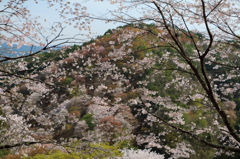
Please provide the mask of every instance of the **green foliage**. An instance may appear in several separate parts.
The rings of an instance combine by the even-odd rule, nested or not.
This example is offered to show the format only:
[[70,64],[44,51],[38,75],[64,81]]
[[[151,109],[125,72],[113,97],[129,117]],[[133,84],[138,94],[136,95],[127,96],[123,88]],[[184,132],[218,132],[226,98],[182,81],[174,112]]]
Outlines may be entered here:
[[[3,159],[13,159],[26,158],[28,158],[26,159],[31,158],[39,154],[45,155],[49,155],[50,154],[50,150],[44,147],[43,147],[33,146],[35,147],[31,147],[24,150],[24,149],[17,154],[11,155],[10,152],[7,154],[6,153],[4,157],[3,155]],[[5,152],[8,152],[6,149]],[[27,156],[29,157],[26,157]]]
[[82,46],[86,46],[96,41],[93,39],[92,39],[89,41],[84,43],[79,47],[82,48]]
[[144,52],[140,51],[136,53],[135,56],[137,59],[143,59],[145,56]]
[[68,111],[70,112],[73,111],[80,111],[80,107],[76,106],[71,106],[73,107],[70,107]]
[[132,92],[128,92],[128,98],[131,99],[137,98],[138,94],[136,92],[130,91]]
[[67,77],[65,81],[66,85],[69,85],[73,80],[73,78],[69,77],[68,78]]
[[0,108],[0,115],[3,116],[4,114],[1,107]]
[[63,130],[58,131],[55,136],[54,138],[57,139],[63,138],[67,138],[73,135],[74,131],[74,126],[70,124],[66,124],[65,129]]
[[201,117],[203,112],[204,113],[206,114],[205,116],[207,117],[208,116],[207,113],[206,113],[201,110],[197,110],[199,111],[192,111],[186,114],[183,115],[185,116],[183,116],[185,120],[186,124],[188,124],[192,122],[194,122],[200,127],[204,128],[208,126],[209,126],[209,124],[207,120],[208,119],[199,119],[200,115]]
[[132,145],[134,145],[134,140],[122,140],[124,141],[117,142],[116,145],[119,149],[125,149],[123,148],[132,149],[136,150],[138,148]]
[[70,154],[64,153],[59,151],[59,152],[54,153],[47,155],[43,154],[39,154],[33,157],[27,157],[24,159],[81,159],[81,157],[75,154]]
[[240,110],[240,98],[235,98],[233,99],[236,104],[236,110]]
[[[0,135],[6,133],[8,127],[9,129],[10,125],[5,121],[0,119]],[[1,142],[0,144],[1,146]]]
[[57,51],[45,52],[41,54],[39,54],[39,56],[40,60],[38,61],[44,61],[50,59],[53,61],[57,61],[61,60],[66,57],[67,57],[66,54],[61,53],[60,51],[56,50]]
[[[90,147],[94,149],[94,151],[90,154],[86,155],[86,158],[90,158],[89,159],[98,157],[99,158],[115,157],[119,157],[123,155],[121,153],[118,146],[110,145],[107,143],[100,143],[98,144],[90,144]],[[87,151],[86,152],[87,154]]]
[[5,149],[0,149],[0,158],[1,158],[9,154],[11,152],[9,150]]
[[[195,154],[191,154],[191,157],[189,158],[194,159],[198,159],[202,158],[203,159],[213,159],[215,155],[216,150],[214,150],[214,149],[203,144],[191,138],[187,138],[188,142],[190,142],[192,146],[192,149],[197,153]],[[217,159],[219,159],[218,157]]]
[[69,48],[70,49],[65,50],[65,54],[66,52],[67,54],[76,50],[80,48],[80,46],[75,44],[74,45]]
[[69,153],[64,153],[60,151],[54,152],[52,152],[48,154],[37,154],[36,156],[30,157],[24,157],[27,159],[91,159],[100,158],[102,159],[112,157],[121,157],[122,155],[122,153],[120,151],[118,146],[111,146],[107,143],[91,144],[90,142],[89,146],[78,152],[73,152],[69,151]]
[[111,29],[109,29],[103,34],[105,35],[112,34],[113,33]]
[[83,95],[83,91],[78,87],[74,87],[73,85],[72,90],[70,90],[70,97],[73,97]]
[[91,131],[92,130],[93,130],[96,125],[96,124],[93,123],[93,118],[94,120],[93,115],[94,114],[87,114],[83,116],[81,120],[85,120],[87,124]]
[[[36,66],[34,67],[39,66],[41,66],[42,62],[49,61],[58,61],[63,59],[67,57],[68,56],[64,53],[62,53],[58,50],[54,50],[49,52],[44,52],[40,54],[38,54],[37,59],[39,60],[34,59],[37,57],[29,57],[24,60],[28,62],[28,63],[27,67],[31,69],[31,67]],[[39,70],[41,70],[40,68]]]
[[178,133],[176,131],[172,131],[168,133],[165,137],[165,141],[167,145],[171,145],[172,146],[179,142],[181,140],[178,136]]

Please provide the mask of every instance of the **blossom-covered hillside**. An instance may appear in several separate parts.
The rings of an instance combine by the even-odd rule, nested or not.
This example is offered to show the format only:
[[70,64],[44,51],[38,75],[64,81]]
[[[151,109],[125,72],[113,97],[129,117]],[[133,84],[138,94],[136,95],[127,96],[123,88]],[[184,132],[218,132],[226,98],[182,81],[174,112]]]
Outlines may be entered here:
[[[17,75],[11,76],[5,76],[1,75],[0,124],[1,131],[0,144],[2,154],[20,153],[20,157],[25,153],[33,158],[39,155],[47,155],[51,156],[72,154],[76,156],[88,157],[92,155],[97,158],[125,156],[136,148],[140,154],[141,149],[151,148],[152,152],[143,149],[143,154],[160,158],[164,157],[183,158],[208,158],[213,157],[217,150],[209,147],[205,147],[191,135],[187,136],[187,132],[194,132],[198,139],[203,138],[209,142],[218,143],[230,142],[227,146],[238,145],[234,140],[228,141],[227,132],[216,135],[221,129],[226,130],[221,119],[214,114],[215,110],[211,108],[209,100],[197,78],[184,58],[176,54],[178,50],[167,39],[171,37],[164,29],[153,24],[139,24],[139,26],[129,25],[111,30],[85,44],[71,46],[64,50],[53,51],[40,54],[36,57],[29,57],[22,60],[2,64],[7,69],[12,71]],[[232,126],[236,127],[239,123],[237,116],[239,112],[239,91],[231,84],[239,80],[238,76],[227,78],[229,72],[219,69],[217,63],[212,63],[210,58],[204,65],[212,79],[216,89],[216,96],[221,96],[233,100],[218,101],[227,115]],[[193,44],[188,43],[192,38],[199,43],[204,43],[206,39],[200,34],[192,32],[191,39],[183,31],[177,37],[182,43],[188,56],[197,69],[201,69],[201,65],[196,57]],[[229,85],[229,92],[222,94],[221,85]],[[215,78],[221,74],[224,80],[214,82]],[[14,158],[14,155],[9,155],[4,158]],[[214,58],[219,58],[219,54],[213,54]],[[225,154],[218,154],[224,158]],[[57,151],[51,151],[53,147]],[[166,40],[161,41],[158,37]],[[182,131],[175,131],[176,128]],[[232,47],[233,51],[237,49]],[[133,156],[137,154],[132,152]]]

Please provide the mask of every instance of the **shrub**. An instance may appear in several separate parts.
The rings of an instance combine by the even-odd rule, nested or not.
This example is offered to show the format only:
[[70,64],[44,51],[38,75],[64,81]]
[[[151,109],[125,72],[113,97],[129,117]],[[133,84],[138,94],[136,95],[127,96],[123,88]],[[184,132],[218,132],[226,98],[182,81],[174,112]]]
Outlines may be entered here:
[[117,146],[110,146],[110,145],[106,143],[92,144],[90,143],[87,147],[80,151],[79,152],[69,151],[69,153],[64,153],[60,151],[55,152],[48,154],[50,155],[43,154],[39,154],[35,156],[31,157],[26,157],[26,159],[91,159],[100,158],[102,159],[112,157],[121,157],[122,155],[121,151],[119,150]]
[[92,130],[93,130],[96,124],[93,123],[93,118],[94,120],[93,115],[94,114],[87,114],[83,116],[81,120],[85,120],[87,124],[91,131]]

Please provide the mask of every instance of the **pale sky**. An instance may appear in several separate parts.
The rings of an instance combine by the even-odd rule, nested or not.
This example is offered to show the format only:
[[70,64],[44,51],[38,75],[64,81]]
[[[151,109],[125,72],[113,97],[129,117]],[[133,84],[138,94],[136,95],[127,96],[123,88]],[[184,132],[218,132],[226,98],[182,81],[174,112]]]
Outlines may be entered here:
[[[56,6],[54,6],[49,8],[46,2],[39,1],[39,3],[37,4],[33,1],[31,1],[26,3],[27,8],[31,10],[32,15],[39,16],[40,16],[44,19],[47,19],[47,21],[46,25],[49,25],[49,27],[51,23],[57,21],[63,21],[63,19],[60,19],[57,11],[54,10],[58,7]],[[85,7],[85,4],[87,8],[90,13],[99,14],[99,15],[107,12],[107,9],[111,8],[112,10],[113,5],[111,5],[108,1],[100,2],[94,2],[94,0],[88,0],[90,1],[82,0],[68,0],[72,3],[77,2],[81,2]],[[110,23],[106,24],[105,22],[100,21],[96,21],[92,23],[92,32],[98,34],[96,35],[101,35],[105,33],[108,29],[112,29],[117,27],[118,26],[122,24],[118,23],[120,24],[114,24]],[[65,25],[66,27],[64,34],[69,35],[75,35],[76,33],[81,32],[77,29],[74,29],[73,26]]]
[[[52,7],[48,7],[50,6],[45,2],[47,1],[38,0],[38,4],[37,4],[32,0],[29,0],[23,4],[30,10],[30,11],[33,16],[41,16],[40,21],[43,26],[47,28],[51,27],[53,22],[61,22],[65,20],[59,17],[59,13],[55,10],[59,7],[57,4]],[[112,5],[106,0],[102,2],[96,2],[93,0],[67,0],[72,4],[75,2],[81,3],[82,5],[87,7],[89,13],[93,13],[97,15],[100,15],[106,13],[108,9],[113,9],[114,6]],[[118,24],[109,23],[107,25],[105,22],[96,20],[96,21],[92,23],[91,28],[92,28],[92,32],[96,35],[102,35],[109,29],[113,29],[123,24],[118,23]],[[66,37],[70,37],[75,35],[78,34],[84,33],[84,32],[74,28],[74,27],[63,23],[66,28],[65,28],[63,33]],[[2,9],[5,4],[11,0],[3,0],[1,1],[0,2],[0,9]],[[44,19],[48,20],[45,23]]]
[[[33,16],[40,16],[41,18],[40,20],[42,25],[47,28],[51,27],[53,22],[62,22],[66,19],[62,19],[59,17],[59,13],[55,10],[59,7],[56,3],[53,7],[49,7],[49,6],[46,2],[46,0],[38,0],[38,4],[35,3],[34,0],[27,0],[24,4],[30,11]],[[97,2],[94,0],[68,0],[72,5],[75,1],[82,4],[82,6],[86,6],[88,8],[88,12],[97,15],[107,14],[108,10],[113,10],[115,6],[111,4],[110,4],[108,0]],[[96,21],[91,24],[92,32],[96,35],[103,35],[108,29],[112,29],[125,24],[116,23],[118,24],[108,23],[106,24],[105,22],[96,20]],[[71,37],[77,34],[88,33],[86,32],[80,31],[72,26],[70,26],[66,24],[64,24],[65,28],[63,34],[67,37]],[[11,0],[2,0],[2,3],[0,0],[0,9],[1,9],[3,5],[10,1]],[[132,11],[134,12],[131,12],[131,16],[139,16],[136,11]],[[44,22],[44,19],[47,19],[47,22]]]

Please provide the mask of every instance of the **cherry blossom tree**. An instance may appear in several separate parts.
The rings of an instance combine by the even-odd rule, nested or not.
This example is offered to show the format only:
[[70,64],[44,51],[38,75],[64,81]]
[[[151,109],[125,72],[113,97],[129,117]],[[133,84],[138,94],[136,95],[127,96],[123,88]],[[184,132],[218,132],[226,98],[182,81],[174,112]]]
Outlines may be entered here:
[[[21,6],[26,1],[10,1],[2,11],[1,30],[8,33],[1,38],[10,45],[14,43],[21,45],[26,41],[31,41],[30,45],[40,44],[44,49],[14,58],[1,54],[1,104],[1,114],[0,123],[2,127],[0,142],[4,143],[2,147],[11,147],[25,143],[62,141],[62,138],[67,138],[84,136],[84,140],[102,139],[95,133],[107,126],[117,132],[125,130],[127,135],[120,135],[110,141],[112,145],[122,140],[130,140],[134,139],[137,144],[145,148],[151,148],[162,153],[163,152],[175,158],[197,157],[200,150],[207,146],[214,149],[215,156],[222,155],[232,155],[236,152],[240,152],[239,123],[239,50],[239,1],[217,0],[197,0],[193,1],[165,0],[124,0],[118,1],[108,0],[115,7],[103,16],[93,15],[87,12],[87,8],[76,2],[72,5],[69,1],[48,1],[50,7],[57,2],[61,8],[59,15],[66,20],[66,23],[82,30],[89,30],[89,23],[93,20],[99,20],[108,22],[120,22],[127,25],[109,31],[105,35],[74,49],[58,52],[62,57],[55,61],[42,62],[41,56],[35,56],[45,50],[70,42],[69,39],[61,39],[63,28],[62,23],[54,23],[58,31],[52,38],[42,35],[40,25],[37,21],[32,21],[27,9]],[[11,19],[15,17],[21,19],[22,28]],[[85,115],[92,116],[91,123],[82,121]],[[32,70],[28,64],[28,60],[37,61]],[[85,134],[79,131],[81,128],[89,131]],[[18,129],[13,134],[6,131],[14,129]],[[143,151],[153,156],[158,156],[148,151]],[[99,123],[99,125],[90,129],[89,127]],[[44,141],[39,134],[44,134]],[[42,43],[44,36],[46,43]],[[131,150],[123,153],[129,154]],[[68,14],[73,15],[68,18]]]
[[[47,75],[37,74],[38,71],[43,69],[50,65],[54,65],[51,61],[55,58],[63,58],[63,54],[67,47],[65,46],[74,43],[82,43],[84,37],[83,33],[79,39],[79,34],[67,37],[64,32],[64,21],[60,22],[49,22],[53,24],[49,27],[44,25],[43,17],[32,15],[26,4],[29,1],[17,0],[12,0],[1,5],[0,14],[1,14],[0,23],[0,35],[1,39],[0,42],[1,46],[0,57],[0,80],[1,86],[0,90],[1,94],[0,101],[1,99],[1,114],[1,137],[0,141],[1,149],[4,148],[18,146],[25,144],[32,144],[43,141],[37,141],[31,136],[37,136],[33,133],[32,128],[36,123],[40,124],[42,128],[53,124],[52,120],[62,124],[59,120],[62,118],[60,117],[68,114],[65,109],[59,111],[59,117],[54,116],[50,122],[50,115],[43,111],[44,109],[40,108],[38,103],[44,103],[43,98],[48,98],[50,93],[52,98],[58,98],[50,91],[55,91],[59,87],[54,85],[50,78],[46,81],[43,81]],[[63,7],[65,3],[69,3],[70,2],[56,1],[44,1],[50,8],[56,4]],[[28,45],[30,49],[25,52],[15,52],[16,47],[19,48],[24,45]],[[51,136],[52,130],[49,129],[48,135]],[[79,11],[78,15],[83,14],[84,13]],[[4,47],[5,42],[9,47]],[[58,74],[52,76],[57,77],[60,75]],[[40,1],[35,1],[35,3],[40,3]],[[77,27],[81,29],[81,24]],[[49,55],[45,54],[49,51]],[[61,89],[65,89],[62,86]],[[87,27],[88,25],[83,26]]]
[[[239,152],[239,127],[237,123],[238,118],[234,113],[238,113],[239,83],[239,37],[238,33],[239,29],[239,1],[227,1],[220,0],[216,1],[200,0],[190,1],[148,0],[134,1],[136,0],[124,1],[126,0],[116,1],[110,0],[109,2],[117,7],[117,9],[111,10],[107,13],[105,17],[96,15],[89,15],[88,17],[99,20],[103,20],[107,22],[121,22],[140,29],[139,31],[123,30],[121,38],[118,39],[118,44],[122,42],[126,42],[125,48],[115,48],[113,52],[110,56],[119,59],[126,55],[130,55],[138,52],[154,48],[158,49],[162,53],[156,54],[148,52],[149,57],[139,60],[136,58],[129,59],[130,64],[133,60],[145,69],[153,69],[155,73],[147,78],[159,80],[153,77],[161,77],[167,71],[172,74],[172,79],[166,83],[164,89],[169,92],[173,88],[178,92],[177,98],[172,98],[168,96],[164,96],[160,90],[149,90],[146,86],[152,82],[150,80],[142,81],[138,83],[142,85],[142,91],[141,96],[131,100],[133,105],[138,106],[140,113],[147,114],[147,120],[151,123],[161,123],[169,128],[162,128],[165,135],[173,131],[177,131],[176,135],[186,135],[208,146],[219,150],[219,152]],[[150,34],[158,39],[149,42],[151,45],[143,49],[128,49],[137,36],[143,38],[146,34]],[[199,121],[207,120],[209,124],[204,127],[198,123],[187,121],[185,116],[192,113],[198,117]],[[147,27],[141,24],[154,22],[154,27]],[[116,42],[110,42],[113,47],[117,45]],[[211,136],[209,140],[206,136]],[[125,68],[125,71],[131,71]],[[162,142],[157,139],[156,142]]]
[[165,157],[162,155],[160,155],[150,151],[151,150],[137,150],[129,149],[126,149],[122,150],[124,154],[122,158],[126,159],[137,158],[141,158],[139,159],[144,158],[142,159],[146,158],[157,159],[162,159]]

